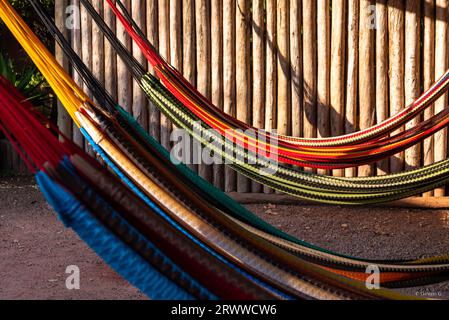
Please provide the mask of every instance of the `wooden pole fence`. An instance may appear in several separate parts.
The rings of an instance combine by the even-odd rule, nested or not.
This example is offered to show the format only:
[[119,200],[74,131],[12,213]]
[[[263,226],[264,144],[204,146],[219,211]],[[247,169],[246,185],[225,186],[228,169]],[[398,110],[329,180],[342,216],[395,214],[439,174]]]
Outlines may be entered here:
[[[433,84],[449,66],[448,36],[449,0],[222,0],[124,0],[125,5],[148,38],[168,61],[221,110],[255,127],[294,136],[311,138],[341,135],[367,128],[399,112]],[[132,114],[143,127],[167,148],[172,147],[171,136],[173,126],[146,98],[126,67],[77,0],[56,1],[55,21],[74,49],[119,104]],[[445,129],[422,143],[390,158],[374,164],[345,170],[319,171],[341,177],[380,175],[418,168],[447,158],[447,130]],[[251,193],[273,193],[270,189],[253,182],[221,164],[210,165],[192,162],[188,165],[216,186],[228,192]],[[149,71],[153,71],[104,1],[92,0],[92,3],[121,41]],[[9,144],[3,139],[0,143],[0,173],[24,172],[24,168]],[[58,127],[80,145],[86,143],[60,104],[58,110]],[[423,114],[404,126],[403,130],[429,118],[446,107],[449,99],[445,95]],[[67,5],[81,12],[77,18],[79,28],[66,29]],[[60,49],[56,48],[55,53],[58,60],[66,69],[72,72],[67,60]],[[445,187],[423,195],[440,197],[448,195]],[[72,76],[79,85],[83,85],[79,76],[74,71]]]

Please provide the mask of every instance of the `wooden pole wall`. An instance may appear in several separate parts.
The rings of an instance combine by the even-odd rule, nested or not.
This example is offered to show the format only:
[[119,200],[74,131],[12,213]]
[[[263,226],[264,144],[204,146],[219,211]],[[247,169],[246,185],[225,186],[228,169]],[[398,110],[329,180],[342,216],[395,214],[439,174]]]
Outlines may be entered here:
[[[448,69],[448,0],[222,0],[125,0],[126,5],[149,39],[166,59],[219,108],[257,128],[277,130],[282,134],[312,138],[344,134],[367,128],[396,114],[432,85]],[[140,124],[166,147],[170,147],[171,124],[148,102],[124,65],[83,9],[79,18],[80,29],[67,30],[64,23],[66,7],[69,3],[80,9],[79,0],[56,1],[56,23],[72,43],[73,47],[117,101],[136,117]],[[447,153],[447,129],[423,143],[389,159],[371,165],[331,172],[338,176],[352,176],[381,175],[411,169],[446,159]],[[198,173],[225,191],[268,193],[272,191],[235,174],[233,170],[221,165],[208,166],[201,164]],[[91,1],[120,39],[142,64],[147,65],[142,55],[126,34],[104,1]],[[84,140],[65,113],[59,108],[58,123],[63,132],[70,135],[76,143],[83,146]],[[409,128],[447,107],[447,98],[443,97],[422,115],[404,127]],[[55,55],[64,66],[69,66],[58,48]],[[424,196],[446,195],[445,187]],[[2,157],[2,165],[8,159],[14,159],[10,154]],[[82,85],[78,75],[74,73],[75,82]],[[196,171],[196,164],[188,164]]]

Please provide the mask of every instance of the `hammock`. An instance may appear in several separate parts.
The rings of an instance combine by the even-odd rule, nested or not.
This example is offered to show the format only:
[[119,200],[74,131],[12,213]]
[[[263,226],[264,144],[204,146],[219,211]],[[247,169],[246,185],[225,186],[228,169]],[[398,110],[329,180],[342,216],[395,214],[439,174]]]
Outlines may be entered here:
[[[197,208],[194,212],[200,216],[191,215],[176,203],[165,198],[163,191],[157,184],[151,184],[150,178],[162,185],[168,183],[156,178],[150,168],[145,169],[145,159],[137,160],[137,154],[142,155],[146,152],[134,144],[135,150],[125,147],[127,141],[120,141],[127,135],[120,126],[114,127],[117,131],[113,132],[114,121],[107,114],[104,110],[97,110],[94,104],[84,100],[77,103],[73,108],[79,107],[80,112],[75,111],[74,115],[78,116],[79,122],[83,124],[82,130],[94,148],[142,200],[148,200],[148,196],[142,193],[150,193],[156,189],[160,190],[159,196],[152,199],[165,208],[166,212],[179,222],[179,217],[183,215],[188,216],[195,221],[201,223],[201,217],[213,225],[221,225],[226,231],[225,235],[218,233],[206,225],[201,228],[211,230],[206,238],[202,232],[187,220],[182,221],[184,226],[189,226],[189,232],[193,233],[207,243],[209,247],[213,248],[228,257],[240,257],[238,264],[243,268],[257,274],[271,284],[281,290],[291,287],[289,292],[295,296],[304,296],[304,292],[315,297],[325,293],[316,291],[309,286],[310,282],[305,283],[297,280],[292,284],[292,275],[288,275],[289,281],[285,282],[285,269],[279,270],[265,260],[261,260],[259,255],[255,256],[237,241],[237,243],[225,237],[230,233],[248,243],[252,249],[259,251],[261,255],[275,257],[278,263],[282,263],[288,269],[300,270],[300,274],[314,278],[330,280],[333,284],[344,282],[354,291],[354,286],[359,290],[359,286],[353,282],[348,282],[327,272],[331,267],[320,267],[316,264],[307,262],[289,253],[279,250],[263,240],[267,240],[271,236],[259,237],[263,232],[247,227],[242,229],[243,224],[228,217],[221,212],[208,210],[209,205],[201,205],[201,199],[195,200],[195,195],[191,193],[180,185],[175,185],[179,178],[176,174],[164,171],[162,165],[169,165],[165,162],[158,165],[158,159],[153,159],[151,166],[157,168],[159,177],[163,176],[179,189],[177,200],[188,208],[194,209],[190,203],[194,202]],[[400,280],[417,282],[417,278],[428,279],[430,274],[438,273],[441,278],[444,274],[445,265],[433,263],[425,266],[422,261],[418,262],[405,262],[392,267],[391,273],[385,273],[388,279],[383,281],[392,282]],[[69,84],[71,81],[54,60],[41,44],[13,11],[9,12],[1,5],[0,10],[1,16],[10,27],[12,22],[6,17],[14,17],[21,26],[22,31],[27,35],[26,39],[32,39],[34,44],[28,52],[38,62],[45,56],[49,67],[59,69],[57,75],[58,82],[49,82],[55,87],[65,83]],[[358,267],[351,266],[349,272],[347,266],[341,270],[334,270],[334,273],[349,275],[353,278],[358,278],[366,277],[363,272],[357,272],[351,269]],[[116,146],[123,145],[128,158],[120,156],[121,150]],[[67,87],[63,90],[59,90],[62,94],[70,96],[71,88]],[[234,243],[235,249],[232,245],[225,248],[229,251],[224,250],[223,243]],[[252,267],[255,258],[258,262],[256,270]],[[212,243],[217,237],[221,238],[221,243]],[[406,275],[412,270],[417,271],[414,275]],[[45,54],[40,57],[35,52],[40,51]],[[50,79],[55,71],[50,71],[48,75]],[[144,188],[145,184],[151,185],[152,189]],[[117,168],[116,164],[120,164],[121,171]],[[96,88],[95,92],[101,92],[100,88]],[[271,237],[273,242],[280,241]],[[70,101],[70,99],[64,97],[64,101]],[[412,267],[412,263],[421,264]],[[103,128],[103,134],[98,128]],[[188,200],[184,197],[189,194]],[[146,175],[141,175],[147,170]],[[289,245],[294,248],[294,243]],[[137,166],[141,167],[140,172]],[[147,160],[150,155],[146,155]],[[146,183],[141,182],[146,179]],[[398,268],[402,271],[397,272]]]
[[[392,293],[380,291],[375,293],[368,292],[361,283],[345,278],[304,260],[252,234],[217,211],[212,211],[204,204],[196,203],[199,208],[193,208],[191,202],[195,202],[195,198],[192,194],[187,198],[181,196],[190,190],[174,190],[166,185],[169,181],[158,180],[156,175],[160,176],[164,172],[150,172],[158,162],[152,163],[153,167],[146,169],[139,169],[135,163],[126,157],[124,151],[118,148],[120,135],[106,137],[99,131],[94,118],[102,115],[89,100],[80,98],[82,93],[72,82],[38,40],[23,23],[9,5],[1,0],[0,5],[1,18],[11,27],[14,23],[18,29],[12,28],[13,33],[17,36],[21,34],[33,42],[33,46],[24,46],[30,52],[50,83],[61,96],[61,101],[74,102],[70,108],[78,119],[78,123],[83,124],[82,132],[93,137],[92,142],[94,148],[99,147],[105,151],[113,164],[118,166],[128,178],[127,184],[135,184],[132,190],[137,190],[142,199],[151,200],[163,209],[165,215],[186,229],[186,234],[198,243],[205,243],[204,248],[215,254],[233,262],[250,281],[254,281],[271,292],[271,296],[307,298],[326,298],[371,297],[381,295],[391,295]],[[172,174],[170,178],[170,183],[175,183],[177,178]],[[72,86],[79,94],[75,95]],[[43,56],[48,56],[44,63]]]
[[[201,131],[203,126],[198,127],[198,123],[189,111],[181,104],[151,75],[144,75],[145,81],[141,81],[141,85],[155,105],[159,108],[178,126],[185,129],[197,139],[234,165],[230,165],[239,172],[255,180],[280,191],[305,199],[336,204],[365,204],[390,201],[419,194],[426,190],[430,190],[446,182],[448,161],[444,161],[421,169],[399,174],[379,177],[357,178],[340,178],[323,176],[300,171],[296,169],[278,164],[269,159],[264,159],[249,152],[245,152],[229,141],[221,139],[218,133],[207,131]],[[123,60],[129,67],[137,80],[141,80],[144,73],[143,69],[127,50],[115,37],[88,1],[81,1],[115,48]],[[261,174],[263,170],[276,173],[273,174]],[[430,130],[438,130],[438,124]],[[211,138],[216,143],[210,144]],[[439,125],[444,126],[444,121]],[[446,118],[445,112],[442,117]]]
[[[128,189],[124,188],[118,179],[99,167],[97,163],[69,141],[59,142],[56,135],[51,134],[48,129],[37,120],[37,115],[30,112],[31,107],[4,79],[0,79],[0,94],[2,115],[0,128],[14,144],[31,170],[36,173],[36,179],[41,190],[49,202],[55,209],[66,226],[70,226],[106,261],[125,278],[152,298],[159,299],[213,299],[217,297],[210,291],[218,291],[218,296],[230,299],[263,299],[284,298],[289,297],[272,289],[270,294],[267,285],[238,270],[237,267],[225,263],[212,255],[201,255],[202,247],[193,245],[189,238],[168,224],[156,214]],[[166,256],[165,252],[169,253],[174,259],[207,285],[207,289],[177,266]],[[149,238],[157,240],[158,245],[165,248],[163,253],[149,242]],[[35,145],[35,139],[42,139],[41,143]]]
[[181,174],[180,178],[186,178],[186,183],[195,188],[201,198],[206,199],[215,206],[235,217],[244,221],[275,236],[280,237],[300,245],[308,246],[310,248],[325,252],[325,250],[313,246],[291,237],[270,226],[257,217],[195,174],[184,165],[173,166],[169,161],[170,159],[168,152],[150,136],[136,123],[134,119],[115,103],[110,95],[105,91],[73,50],[42,7],[37,3],[32,2],[37,14],[40,16],[44,24],[55,37],[58,43],[60,44],[78,73],[82,75],[83,80],[92,91],[97,101],[101,101],[102,105],[107,106],[112,113],[118,113],[116,117],[123,127],[129,126],[131,135],[134,128],[137,132],[133,137],[137,142],[143,137],[142,146],[149,150],[151,154],[157,154],[171,167],[170,171],[179,171]]
[[[107,0],[112,9],[127,31],[145,55],[168,90],[194,115],[210,127],[215,129],[223,136],[230,137],[242,148],[251,148],[258,153],[265,154],[270,153],[276,155],[278,162],[316,168],[335,169],[370,163],[404,150],[425,138],[424,127],[417,128],[396,135],[392,137],[385,137],[385,135],[395,130],[431,105],[434,101],[444,93],[449,83],[449,71],[419,99],[399,114],[372,128],[347,136],[315,140],[299,139],[297,144],[292,144],[293,136],[284,139],[268,134],[268,139],[264,133],[252,127],[255,134],[245,134],[228,130],[238,128],[248,130],[248,126],[231,119],[202,96],[172,67],[159,56],[154,48],[146,39],[132,19],[121,1],[117,1],[123,12],[122,14],[111,0]],[[432,120],[433,124],[443,121],[441,117]],[[275,141],[279,142],[275,146],[266,141]],[[87,7],[87,0],[81,2]],[[266,138],[261,140],[257,138],[261,136]],[[145,81],[144,77],[141,81]]]
[[[71,57],[77,62],[75,66],[79,66],[77,68],[80,73],[85,75],[89,74],[88,70],[86,70],[84,65],[82,63],[78,57],[74,56],[75,57]],[[57,37],[57,39],[61,41],[61,42],[66,45],[62,48],[64,48],[66,52],[69,52],[69,56],[73,56],[75,54],[70,49],[68,46],[67,42],[64,42],[64,39],[60,33],[56,33]],[[98,83],[92,82],[92,75],[88,76],[89,81],[85,82],[91,87],[92,87],[94,92],[99,93],[101,88],[99,87]],[[49,19],[48,21],[48,16],[45,18],[47,18],[46,23],[50,22],[50,27],[53,27],[53,30],[57,30],[53,23],[52,25]],[[249,219],[251,221],[255,219],[255,216],[250,216]],[[243,215],[237,212],[239,211],[233,213],[241,216],[240,217]],[[96,96],[97,99],[100,99],[100,96]],[[39,15],[43,13],[38,11]],[[112,103],[113,106],[115,106],[115,103]],[[220,195],[220,192],[216,194]]]
[[[6,83],[6,79],[0,78],[0,94],[2,114],[0,127],[10,140],[15,143],[15,147],[20,153],[31,171],[35,173],[37,182],[46,199],[55,209],[66,226],[73,228],[83,240],[89,244],[94,250],[120,274],[143,292],[157,299],[192,299],[191,295],[178,287],[150,264],[128,245],[133,244],[137,250],[136,243],[145,243],[140,235],[122,220],[111,207],[101,200],[101,196],[92,190],[85,192],[89,187],[85,185],[78,189],[81,183],[80,178],[75,172],[75,162],[82,165],[77,168],[90,168],[92,172],[99,171],[107,178],[108,174],[91,160],[86,164],[86,155],[68,140],[64,139],[63,143],[59,142],[56,136],[50,133],[29,110],[33,107],[10,85]],[[147,252],[146,256],[155,261],[160,260],[159,269],[170,265],[170,261],[149,243],[141,246],[140,252]],[[120,230],[120,237],[112,234],[111,230]],[[94,201],[84,202],[81,197],[88,197]],[[176,273],[181,271],[174,269],[169,271]],[[163,293],[161,286],[165,287]]]

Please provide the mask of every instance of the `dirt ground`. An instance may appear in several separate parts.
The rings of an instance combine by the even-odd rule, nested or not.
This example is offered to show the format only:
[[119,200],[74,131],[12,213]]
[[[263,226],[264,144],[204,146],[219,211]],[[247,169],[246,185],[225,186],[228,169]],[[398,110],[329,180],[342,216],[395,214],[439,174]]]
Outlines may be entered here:
[[[0,179],[0,299],[146,299],[139,291],[128,284],[106,265],[70,230],[65,229],[43,198],[31,178]],[[431,256],[449,252],[449,210],[425,210],[389,208],[351,208],[320,206],[289,206],[249,205],[250,209],[269,222],[287,232],[314,244],[346,254],[373,259],[402,259]],[[407,294],[449,299],[449,283],[424,288],[413,288],[405,290]],[[81,282],[81,289],[72,291],[65,288],[66,267],[74,264],[80,268]]]

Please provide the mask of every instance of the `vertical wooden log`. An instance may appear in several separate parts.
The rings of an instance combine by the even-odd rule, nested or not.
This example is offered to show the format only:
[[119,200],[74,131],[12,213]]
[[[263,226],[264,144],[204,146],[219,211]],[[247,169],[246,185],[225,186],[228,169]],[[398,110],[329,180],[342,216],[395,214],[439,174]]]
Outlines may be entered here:
[[[330,1],[328,0],[317,1],[317,137],[321,138],[330,136],[330,110],[330,68],[331,56],[330,52],[331,48],[330,41]],[[318,173],[323,174],[329,174],[329,170],[318,170]]]
[[[182,0],[170,0],[169,8],[170,17],[169,21],[170,27],[170,61],[171,65],[177,69],[182,74],[183,64],[182,36],[183,38],[182,29]],[[168,125],[169,127],[169,134],[171,135],[173,128],[171,121]]]
[[[211,24],[211,56],[212,90],[212,103],[223,111],[223,22],[223,5],[221,0],[211,0],[211,17],[213,17]],[[213,167],[213,182],[216,187],[223,189],[224,187],[224,169],[223,165],[218,164]]]
[[[330,79],[330,113],[331,136],[336,136],[344,134],[345,105],[345,50],[346,28],[346,0],[332,1],[332,25],[331,56]],[[344,170],[334,170],[332,175],[341,177],[344,176]]]
[[[81,6],[81,44],[82,58],[86,66],[91,70],[93,66],[92,43],[92,20],[89,14],[85,9],[84,6]],[[83,86],[85,92],[90,94],[89,88],[85,83]]]
[[[435,81],[435,0],[425,0],[423,4],[424,10],[423,55],[423,76],[424,90],[429,89]],[[425,166],[434,163],[434,138],[433,136],[423,141],[423,163]],[[434,105],[424,111],[424,120],[428,119],[434,115]],[[434,195],[433,191],[424,194],[424,197],[430,197]]]
[[[388,13],[387,0],[379,0],[376,4],[376,114],[377,122],[379,123],[387,119],[389,114],[389,88],[388,72],[389,68],[388,59]],[[377,175],[385,175],[389,170],[389,159],[385,159],[377,162]]]
[[289,135],[290,127],[290,71],[291,73],[289,62],[290,62],[289,47],[289,1],[285,0],[277,0],[277,51],[277,87],[278,85],[277,94],[277,132],[282,135]]
[[195,0],[183,0],[182,6],[183,12],[183,72],[184,76],[192,85],[196,85],[196,62],[195,39],[196,28],[195,25]]
[[[104,63],[105,58],[104,53],[104,37],[101,31],[96,23],[91,22],[92,43],[91,44],[92,66],[92,72],[96,79],[103,85],[104,85],[105,74]],[[99,0],[93,0],[92,3],[93,6],[100,16],[104,17],[104,12],[103,1]],[[86,148],[92,156],[96,153],[92,149],[91,145],[86,142]]]
[[[132,87],[132,102],[133,100],[132,108],[133,116],[142,127],[148,132],[148,114],[147,101],[146,97],[144,93],[140,87],[139,83],[133,80]],[[132,9],[131,13],[134,20],[144,33],[146,29],[146,23],[145,18],[146,14],[146,10],[142,9],[146,7],[146,0],[142,1],[132,1]],[[144,56],[136,43],[133,40],[132,45],[132,51],[135,59],[145,66],[146,60]]]
[[[405,102],[404,75],[404,27],[405,29],[404,18],[405,14],[404,9],[404,1],[400,0],[389,0],[389,6],[388,10],[389,14],[389,27],[390,69],[390,115],[395,115],[400,112],[403,107]],[[401,172],[404,167],[404,153],[400,153],[390,159],[390,169],[392,173]],[[394,134],[404,130],[400,129],[393,133]]]
[[[250,123],[251,118],[250,113],[251,95],[250,52],[250,30],[249,26],[250,12],[251,14],[249,0],[237,0],[236,21],[236,114],[238,119],[246,123]],[[249,179],[241,175],[237,175],[237,192],[245,193],[250,191],[250,183]]]
[[[207,98],[211,98],[211,71],[210,66],[211,62],[210,57],[211,52],[210,41],[210,8],[210,0],[195,0],[196,24],[197,52],[197,70],[198,74],[197,85],[198,90]],[[199,174],[208,181],[212,181],[212,171],[210,166],[203,164],[199,165]]]
[[[81,37],[82,53],[82,57],[84,62],[90,70],[93,70],[93,40],[92,29],[93,25],[92,23],[92,19],[89,14],[84,8],[84,6],[80,6],[82,7],[81,14]],[[85,139],[84,149],[90,154],[93,155],[93,150]],[[88,85],[84,83],[83,86],[84,91],[91,97],[90,89]]]
[[[358,67],[359,57],[358,53],[359,39],[359,0],[348,0],[348,36],[346,72],[347,74],[347,79],[345,121],[345,133],[351,133],[356,130],[358,97]],[[349,177],[353,177],[357,175],[357,168],[349,168],[345,170],[345,176]]]
[[[158,4],[158,0],[147,0],[146,15],[146,24],[147,38],[156,48],[159,47],[159,39]],[[160,127],[161,129],[160,118],[161,118],[159,110],[153,103],[149,102],[149,133],[156,139],[160,142]],[[149,66],[150,73],[155,74],[153,69]]]
[[[375,68],[374,61],[375,57],[374,44],[374,34],[375,28],[373,18],[374,1],[370,0],[361,0],[360,3],[359,48],[359,126],[361,130],[371,127],[375,122],[375,100],[374,83]],[[359,168],[359,176],[370,176],[373,172],[373,165],[367,165]]]
[[[118,101],[121,106],[127,111],[132,114],[132,79],[128,69],[126,65],[118,58],[117,65],[117,91]],[[121,23],[118,23],[116,27],[117,37],[125,47],[131,50],[131,40],[128,35]],[[127,9],[130,10],[130,0],[125,0],[127,1],[123,1]]]
[[[101,32],[96,23],[92,23],[92,71],[94,75],[101,84],[104,84],[105,74],[104,62],[105,58],[104,53],[104,37]],[[97,12],[103,17],[103,1],[99,0],[93,0],[92,4]]]
[[290,53],[291,75],[291,115],[292,119],[291,124],[291,132],[293,136],[298,137],[302,135],[303,110],[302,106],[303,94],[303,70],[302,47],[302,7],[300,1],[291,1],[290,6]]
[[[72,0],[72,5],[75,11],[74,17],[77,21],[74,22],[74,28],[71,33],[71,38],[72,46],[77,55],[82,58],[82,51],[81,32],[81,28],[82,22],[81,17],[87,13],[85,11],[82,7],[81,9],[79,0]],[[82,147],[84,144],[84,138],[76,124],[72,122],[73,123],[72,134],[72,139],[78,146]],[[73,72],[73,78],[75,82],[79,87],[83,88],[83,82],[81,78],[77,72]]]
[[278,87],[277,92],[277,129],[279,134],[284,135],[289,135],[290,99],[290,72],[289,63],[290,59],[289,52],[289,10],[288,1],[282,0],[277,1],[277,46],[278,50],[277,59],[277,72],[278,76],[277,83]]
[[[265,63],[264,45],[265,25],[264,18],[265,20],[264,1],[262,0],[253,0],[252,31],[252,52],[253,68],[252,93],[253,91],[252,100],[253,111],[252,116],[252,123],[255,128],[262,129],[264,128],[265,85]],[[259,184],[253,181],[251,189],[253,193],[260,193],[263,191],[263,187]]]
[[[64,0],[55,2],[55,22],[58,28],[67,39],[69,36],[69,31],[66,26],[66,12],[69,1],[67,0]],[[58,127],[61,132],[68,137],[71,137],[72,133],[72,122],[70,117],[62,104],[58,100],[57,111],[58,115],[57,122]],[[61,64],[67,71],[69,66],[67,58],[58,44],[56,44],[55,52],[55,56],[59,64]]]
[[[104,83],[105,76],[104,73],[104,37],[101,32],[96,23],[92,23],[92,70],[94,75],[100,83]],[[96,11],[103,17],[103,1],[99,0],[93,0],[92,3]]]
[[[159,52],[167,61],[171,61],[170,50],[170,15],[169,8],[170,2],[166,0],[159,0],[158,4],[159,20],[158,30],[159,32]],[[160,118],[160,135],[161,143],[166,149],[170,149],[170,140],[171,124],[169,120],[166,116],[161,113]]]
[[317,41],[316,34],[316,1],[312,0],[304,0],[303,3],[303,70],[303,92],[304,96],[303,101],[304,120],[303,125],[303,136],[306,138],[315,138],[317,134],[316,130],[317,118],[317,52],[316,45]]
[[[104,64],[105,70],[105,89],[111,94],[114,99],[117,99],[117,56],[116,52],[112,46],[109,41],[104,41],[104,52],[105,60]],[[116,28],[116,19],[114,14],[109,6],[104,6],[104,17],[105,21],[111,30],[115,32]]]
[[[420,24],[421,20],[420,9],[421,4],[419,0],[407,0],[406,3],[405,26],[405,92],[405,105],[408,105],[412,103],[419,97],[420,87],[420,31],[421,27]],[[421,154],[421,145],[418,144],[405,151],[405,169],[408,170],[416,169],[420,166]],[[406,124],[406,128],[410,128],[415,126],[421,121],[421,116],[418,116],[412,121]]]
[[[448,28],[448,16],[447,12],[448,8],[448,0],[436,0],[436,8],[435,47],[435,76],[437,80],[447,69],[447,48],[448,34],[447,36]],[[445,129],[435,134],[434,151],[434,161],[437,162],[446,159],[447,149],[447,129]],[[447,95],[445,95],[435,103],[435,113],[441,112],[447,105]],[[438,188],[435,192],[435,197],[441,197],[445,195],[445,188]]]
[[[276,119],[277,89],[277,65],[276,61],[277,57],[277,50],[276,45],[277,41],[276,30],[277,21],[276,14],[276,0],[266,0],[266,29],[267,27],[265,44],[266,50],[266,85],[265,116],[265,129],[268,131],[274,130],[276,123]],[[264,186],[264,193],[270,193],[274,192],[269,188]]]
[[[223,5],[223,43],[224,47],[223,52],[224,55],[223,60],[224,70],[223,68],[224,88],[224,94],[223,107],[225,112],[231,115],[235,115],[235,94],[236,90],[235,83],[236,79],[235,70],[235,59],[236,55],[235,46],[235,20],[236,16],[235,11],[236,9],[234,0],[224,0]],[[236,176],[235,171],[228,167],[225,167],[225,192],[231,192],[236,190]]]
[[[195,47],[196,43],[195,10],[195,0],[183,0],[182,6],[183,14],[183,72],[184,76],[192,85],[196,86],[196,52]],[[198,169],[196,164],[193,163],[193,159],[191,155],[190,160],[189,167],[193,170],[197,172]],[[191,146],[190,150],[193,155],[193,146]]]
[[175,67],[178,71],[182,73],[182,66],[183,68],[182,60],[183,56],[182,45],[182,0],[170,0],[170,61],[171,65]]

